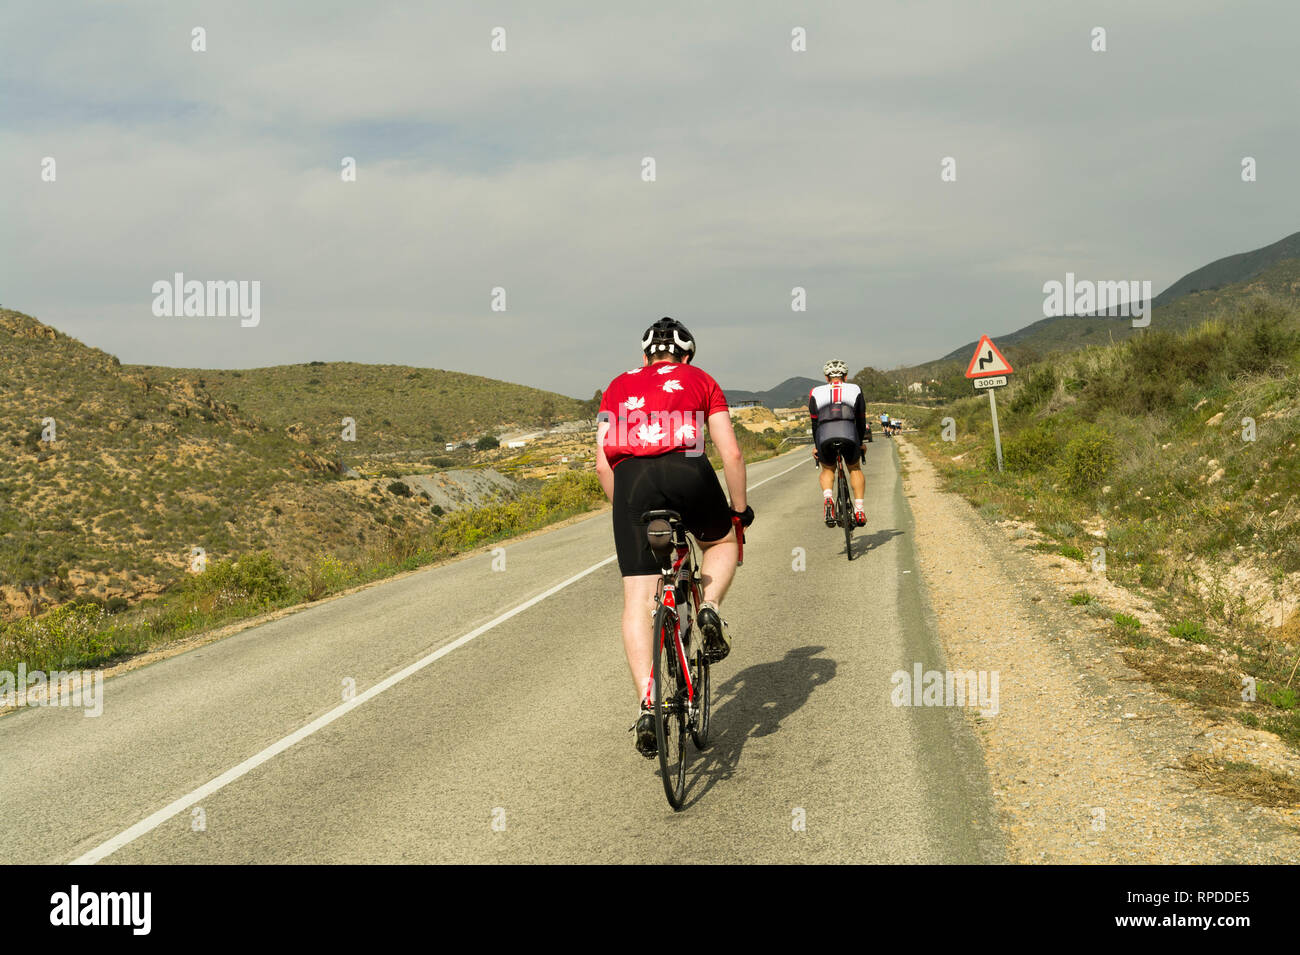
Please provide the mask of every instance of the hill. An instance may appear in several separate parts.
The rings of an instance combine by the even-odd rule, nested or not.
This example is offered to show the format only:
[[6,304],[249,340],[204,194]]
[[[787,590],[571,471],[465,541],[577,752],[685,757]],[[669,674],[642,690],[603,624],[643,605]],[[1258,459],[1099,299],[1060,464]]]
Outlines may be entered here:
[[749,391],[734,389],[724,389],[729,404],[752,401],[756,401],[770,408],[801,406],[807,405],[809,390],[824,380],[795,376],[787,379],[773,388],[763,391]]
[[133,372],[169,379],[199,381],[215,398],[232,404],[272,428],[337,447],[345,416],[355,420],[355,442],[349,442],[348,453],[365,454],[385,452],[441,452],[444,442],[460,440],[509,426],[545,425],[590,415],[585,402],[533,388],[457,372],[396,365],[371,365],[348,362],[313,362],[242,370],[159,369],[127,366]]
[[[20,312],[0,309],[0,444],[6,463],[0,478],[0,622],[70,601],[89,600],[116,610],[186,581],[196,547],[212,562],[270,549],[288,569],[309,567],[322,556],[361,561],[399,536],[438,524],[442,510],[386,478],[343,480],[339,472],[340,449],[349,461],[382,447],[409,450],[432,444],[437,422],[448,422],[447,437],[487,430],[542,414],[571,414],[583,403],[528,388],[452,372],[346,363],[224,372],[129,366]],[[356,445],[339,442],[344,414],[357,419]],[[471,465],[475,455],[458,451],[457,464]]]
[[[1242,303],[1241,289],[1295,274],[1295,260],[1284,260],[1244,283],[1186,294],[1163,309],[1205,307],[1215,316],[1180,330],[1154,322],[1148,332],[1120,343],[1060,353],[1024,365],[998,400],[1006,472],[998,473],[994,460],[988,401],[973,394],[931,411],[917,435],[948,480],[989,518],[1017,521],[1023,532],[1042,536],[1044,549],[1086,565],[1104,547],[1104,578],[1150,596],[1173,624],[1168,633],[1147,633],[1128,607],[1111,607],[1101,618],[1113,622],[1131,664],[1174,692],[1249,726],[1263,726],[1300,746],[1300,698],[1293,684],[1300,650],[1300,454],[1300,314],[1293,295],[1284,300],[1262,293]],[[1259,706],[1242,706],[1241,672],[1258,679]],[[943,422],[952,423],[948,438],[941,438]]]
[[[1154,299],[1149,328],[1132,328],[1131,319],[1101,316],[1045,318],[1008,334],[993,337],[1016,369],[1051,354],[1123,342],[1144,331],[1181,331],[1194,328],[1207,317],[1235,314],[1261,294],[1283,303],[1300,304],[1300,232],[1267,247],[1221,259],[1185,275]],[[937,360],[883,373],[895,395],[910,382],[938,380],[941,385],[932,392],[944,398],[956,398],[971,388],[961,375],[978,341],[974,339]]]
[[1294,260],[1300,258],[1300,231],[1269,245],[1252,251],[1224,257],[1185,275],[1154,298],[1153,305],[1160,306],[1196,292],[1217,290],[1230,285],[1249,282],[1285,260]]

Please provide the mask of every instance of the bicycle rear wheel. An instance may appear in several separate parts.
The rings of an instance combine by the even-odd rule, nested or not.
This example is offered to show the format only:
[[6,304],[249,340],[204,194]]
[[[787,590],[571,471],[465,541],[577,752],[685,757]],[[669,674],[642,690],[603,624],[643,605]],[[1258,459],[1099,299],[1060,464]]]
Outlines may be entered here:
[[675,617],[666,607],[660,606],[656,612],[653,629],[655,650],[653,665],[654,716],[659,762],[665,794],[671,806],[677,811],[683,806],[687,757],[686,737],[688,733],[685,676],[678,656]]
[[855,522],[855,516],[853,511],[848,482],[843,463],[841,462],[838,472],[838,504],[841,520],[844,531],[847,559],[853,561],[852,532]]

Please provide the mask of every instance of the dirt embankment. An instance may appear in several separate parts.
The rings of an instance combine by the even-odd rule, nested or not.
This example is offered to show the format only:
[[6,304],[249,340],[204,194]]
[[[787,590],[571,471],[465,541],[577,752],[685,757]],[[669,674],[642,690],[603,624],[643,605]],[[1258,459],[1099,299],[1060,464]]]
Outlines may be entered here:
[[1138,613],[1154,613],[1147,601],[1123,591],[1076,563],[1020,547],[1011,529],[988,524],[959,496],[941,491],[934,469],[915,448],[900,440],[920,562],[927,579],[938,631],[951,669],[999,672],[1001,703],[996,717],[969,715],[982,748],[1013,861],[1067,863],[1293,863],[1300,859],[1300,758],[1273,735],[1232,723],[1213,722],[1194,706],[1160,693],[1125,661],[1107,622],[1068,602],[1071,592],[1094,591],[1098,599],[1119,598]]
[[514,496],[519,490],[517,483],[490,468],[475,469],[454,469],[428,474],[409,475],[400,479],[417,492],[423,491],[429,495],[431,504],[437,505],[446,511],[484,506],[502,498]]

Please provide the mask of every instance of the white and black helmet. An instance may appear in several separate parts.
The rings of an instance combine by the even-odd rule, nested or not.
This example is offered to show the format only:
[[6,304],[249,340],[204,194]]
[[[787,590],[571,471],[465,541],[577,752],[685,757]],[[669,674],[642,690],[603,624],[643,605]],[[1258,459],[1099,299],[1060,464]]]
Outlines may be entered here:
[[831,378],[837,377],[846,378],[848,369],[845,361],[833,359],[826,362],[823,368],[823,372],[824,376]]
[[657,353],[666,353],[682,358],[694,357],[696,347],[695,340],[687,328],[679,322],[669,317],[664,317],[648,328],[643,335],[642,348],[647,357],[653,359]]

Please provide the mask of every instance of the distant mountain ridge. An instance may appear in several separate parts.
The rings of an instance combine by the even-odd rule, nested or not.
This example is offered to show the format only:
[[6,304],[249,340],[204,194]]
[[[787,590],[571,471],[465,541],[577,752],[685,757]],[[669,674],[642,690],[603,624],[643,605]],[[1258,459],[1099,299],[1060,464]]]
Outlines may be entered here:
[[797,376],[787,379],[773,388],[763,391],[753,391],[723,388],[729,404],[756,401],[770,408],[787,407],[806,405],[810,389],[823,382],[819,379]]
[[[1184,328],[1206,316],[1209,310],[1261,291],[1285,298],[1296,297],[1299,291],[1295,281],[1300,272],[1300,231],[1267,246],[1217,259],[1184,275],[1152,299],[1152,328]],[[1017,330],[994,337],[1000,347],[1028,348],[1040,353],[1084,347],[1125,339],[1136,332],[1130,318],[1101,316],[1058,316],[1043,318]],[[953,361],[966,361],[976,348],[976,338],[938,359],[902,370],[914,380],[935,373],[940,366]]]
[[1267,246],[1251,251],[1228,256],[1214,261],[1183,276],[1153,299],[1153,305],[1157,307],[1168,304],[1178,298],[1200,291],[1212,291],[1230,285],[1249,281],[1261,275],[1283,260],[1300,258],[1300,231]]

